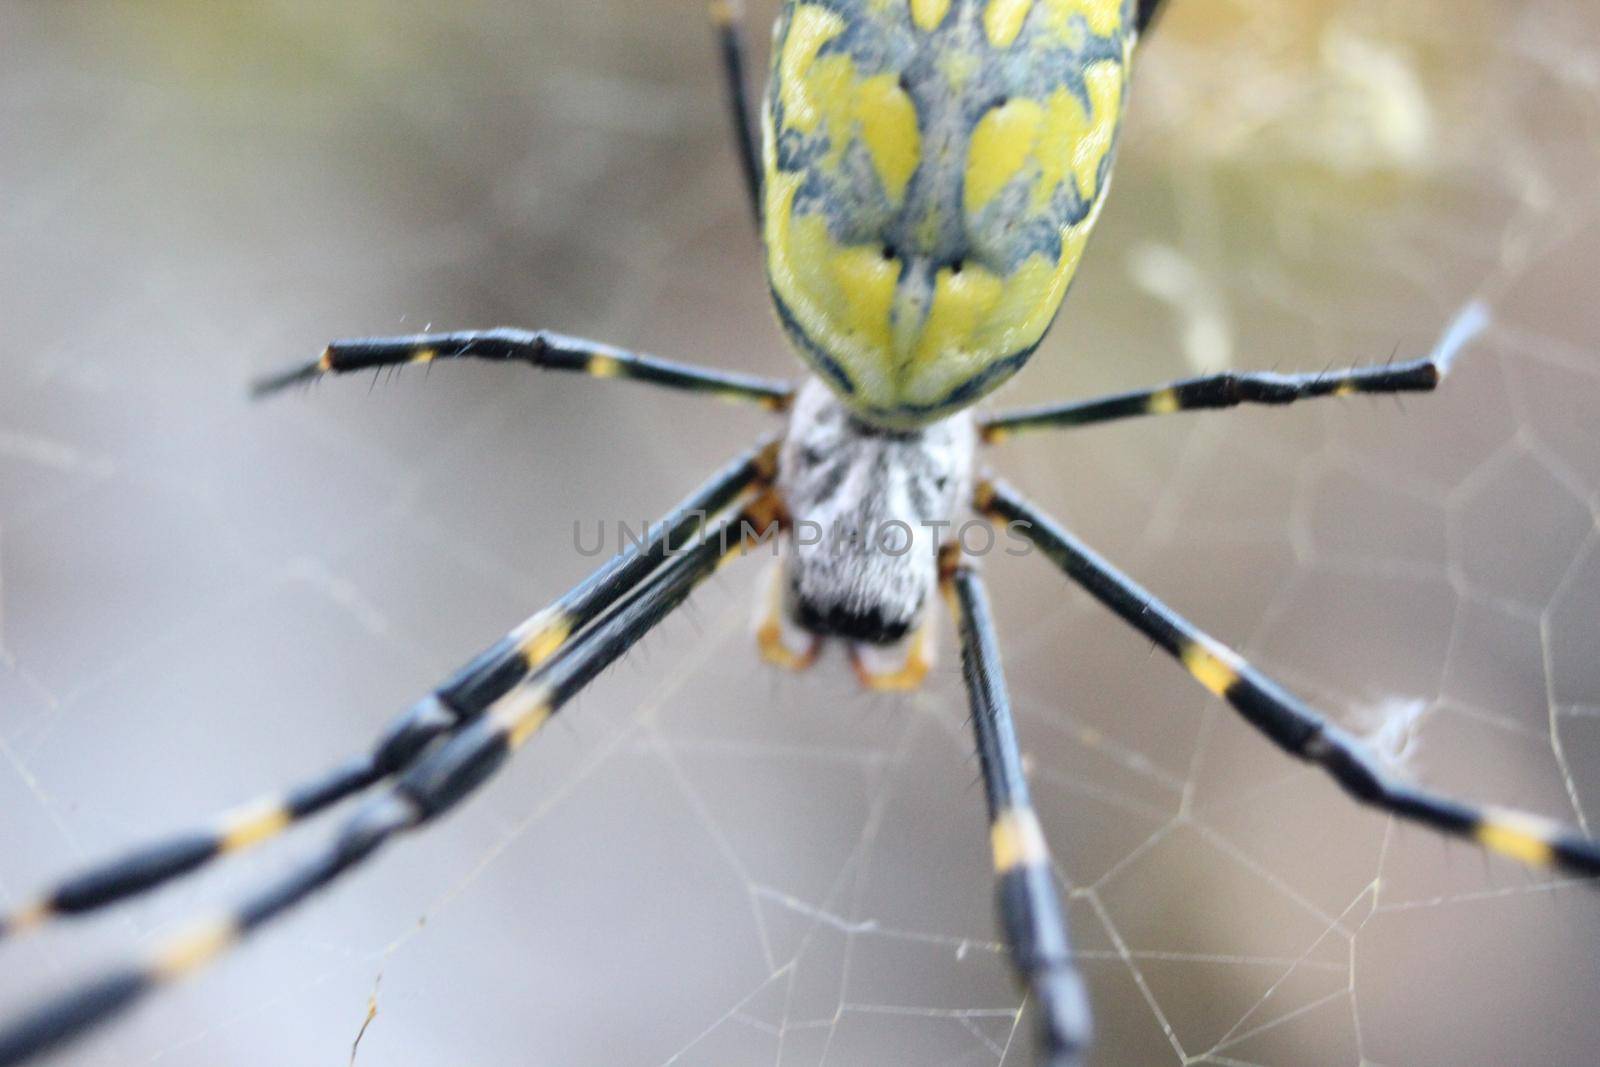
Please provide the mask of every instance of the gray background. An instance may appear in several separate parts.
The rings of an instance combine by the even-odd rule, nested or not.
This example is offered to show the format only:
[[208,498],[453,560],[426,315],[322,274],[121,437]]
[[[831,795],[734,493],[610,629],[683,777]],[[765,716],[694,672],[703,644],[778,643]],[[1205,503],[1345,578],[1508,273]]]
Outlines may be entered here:
[[[242,385],[343,335],[502,324],[543,326],[754,372],[796,373],[771,318],[722,117],[709,35],[696,2],[45,4],[3,0],[0,30],[0,896],[12,901],[89,858],[280,786],[353,750],[447,669],[584,575],[572,521],[654,516],[766,425],[760,414],[641,388],[476,366],[333,384],[252,407]],[[1068,307],[1044,352],[997,403],[1088,395],[1223,366],[1303,369],[1424,352],[1468,300],[1485,299],[1496,321],[1439,395],[1162,419],[1017,442],[994,462],[1150,587],[1348,724],[1411,723],[1406,770],[1429,785],[1570,820],[1600,815],[1600,451],[1598,447],[1600,16],[1579,0],[1174,3],[1142,58],[1115,191]],[[913,699],[860,696],[839,656],[796,679],[759,665],[747,628],[763,565],[731,568],[582,698],[479,798],[208,972],[59,1059],[69,1064],[341,1065],[376,994],[357,1064],[1027,1064],[1031,1031],[995,940],[984,824],[953,651]],[[1363,811],[1248,732],[1162,657],[1032,559],[989,566],[1031,771],[1099,1012],[1098,1064],[1577,1064],[1600,1041],[1600,897]],[[313,846],[324,826],[152,899],[3,949],[0,1002],[8,1008],[145,946]]]

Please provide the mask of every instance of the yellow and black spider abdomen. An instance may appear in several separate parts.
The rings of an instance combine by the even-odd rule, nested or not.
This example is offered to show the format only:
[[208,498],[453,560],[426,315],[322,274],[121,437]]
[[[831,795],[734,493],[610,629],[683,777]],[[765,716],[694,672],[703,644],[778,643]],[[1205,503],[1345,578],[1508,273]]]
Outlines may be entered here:
[[1134,35],[1134,0],[788,0],[779,19],[763,121],[765,185],[764,234],[768,274],[780,318],[803,356],[862,418],[888,426],[911,426],[937,419],[976,401],[1015,372],[1034,351],[1061,304],[1106,192]]

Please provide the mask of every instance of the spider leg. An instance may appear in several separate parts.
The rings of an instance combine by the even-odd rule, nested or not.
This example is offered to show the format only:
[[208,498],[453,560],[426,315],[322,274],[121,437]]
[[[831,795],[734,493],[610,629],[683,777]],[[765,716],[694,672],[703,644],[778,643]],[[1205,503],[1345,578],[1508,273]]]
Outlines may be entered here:
[[975,493],[975,507],[995,521],[1007,523],[1039,549],[1074,582],[1173,657],[1200,683],[1227,702],[1248,722],[1288,754],[1321,767],[1355,800],[1450,835],[1467,838],[1529,866],[1548,866],[1584,876],[1600,875],[1600,843],[1559,822],[1512,810],[1475,805],[1420,789],[1391,776],[1360,740],[1301,701],[1234,652],[1177,614],[1004,484],[982,480]]
[[372,857],[391,838],[429,823],[472,794],[504,764],[512,752],[534,735],[562,706],[678,606],[752,535],[775,521],[777,506],[769,492],[661,566],[650,580],[576,640],[553,654],[542,667],[439,745],[427,751],[389,786],[366,800],[341,826],[328,846],[219,917],[201,921],[160,944],[140,962],[120,968],[40,1004],[0,1032],[0,1067],[24,1062],[118,1016],[154,990],[198,971],[261,927]]
[[850,642],[849,655],[854,672],[865,690],[881,692],[909,692],[920,689],[936,659],[937,623],[930,617],[925,617],[920,624],[899,642],[891,646],[876,645],[866,642]]
[[489,330],[415,334],[403,336],[338,340],[329,345],[318,360],[258,380],[252,386],[252,395],[259,398],[326,375],[460,358],[524,363],[537,368],[580,372],[596,378],[623,378],[730,399],[755,402],[777,412],[786,409],[794,388],[787,382],[675,362],[553,332],[500,328]]
[[997,904],[1012,964],[1036,1001],[1043,1032],[1044,1063],[1052,1067],[1077,1066],[1091,1039],[1091,1014],[1084,982],[1073,962],[1067,930],[1044,836],[1029,797],[986,593],[978,574],[966,566],[958,566],[947,582],[960,634],[962,660],[991,826],[991,842],[997,881]]
[[725,92],[735,146],[756,223],[760,225],[763,177],[756,144],[755,127],[749,104],[746,70],[747,47],[744,26],[743,0],[709,0],[708,13],[718,37]]
[[983,441],[995,444],[1020,431],[1078,426],[1139,416],[1195,410],[1226,408],[1246,404],[1282,405],[1317,397],[1433,390],[1441,382],[1458,352],[1488,324],[1487,312],[1482,304],[1472,302],[1453,321],[1430,356],[1409,362],[1359,366],[1341,372],[1296,374],[1227,372],[1177,381],[1161,387],[1072,402],[1059,403],[1000,413],[979,422]]
[[802,629],[790,620],[782,604],[783,574],[782,565],[775,560],[771,567],[767,593],[761,600],[756,622],[756,636],[759,653],[766,662],[790,671],[804,671],[814,665],[824,645],[821,638]]
[[1136,20],[1136,24],[1141,37],[1146,34],[1157,16],[1164,8],[1166,0],[1138,0]]
[[775,471],[776,443],[767,441],[734,460],[660,520],[643,540],[636,542],[546,609],[531,617],[452,676],[433,693],[396,719],[368,752],[305,784],[222,815],[213,826],[179,834],[138,848],[68,879],[0,919],[0,938],[35,928],[52,918],[82,915],[154,888],[226,854],[239,852],[273,838],[329,807],[405,769],[438,738],[475,719],[565,645],[578,632],[640,586],[681,546],[699,534],[710,517],[731,506],[741,495],[769,483]]

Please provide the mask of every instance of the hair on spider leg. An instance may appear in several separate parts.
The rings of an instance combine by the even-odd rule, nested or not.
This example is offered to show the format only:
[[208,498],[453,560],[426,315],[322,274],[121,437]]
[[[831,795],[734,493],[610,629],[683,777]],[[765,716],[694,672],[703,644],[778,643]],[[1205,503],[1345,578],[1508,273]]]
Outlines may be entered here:
[[248,387],[248,397],[253,400],[264,399],[298,385],[304,385],[307,390],[323,376],[318,364],[314,362],[256,378]]
[[[680,610],[680,617],[684,623],[692,629],[696,637],[700,639],[706,638],[709,632],[706,626],[701,610],[691,600],[686,602]],[[716,576],[713,576],[712,581],[716,581]]]

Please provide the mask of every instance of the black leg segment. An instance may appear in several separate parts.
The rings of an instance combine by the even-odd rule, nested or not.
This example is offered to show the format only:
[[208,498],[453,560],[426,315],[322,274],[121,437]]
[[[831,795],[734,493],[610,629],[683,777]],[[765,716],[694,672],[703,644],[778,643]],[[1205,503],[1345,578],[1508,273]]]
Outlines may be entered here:
[[293,789],[226,813],[212,825],[139,847],[67,880],[0,918],[0,938],[32,929],[53,918],[86,914],[162,885],[224,855],[245,850],[277,836],[335,804],[408,767],[440,738],[477,718],[618,601],[642,586],[670,555],[704,533],[710,520],[742,497],[770,483],[775,473],[776,442],[766,442],[736,458],[654,525],[644,539],[620,553],[579,586],[505,636],[393,722],[369,751]]
[[1138,0],[1137,7],[1137,25],[1140,35],[1145,34],[1165,5],[1166,0]]
[[959,565],[949,580],[960,634],[963,673],[969,698],[991,828],[991,840],[997,883],[997,902],[1003,931],[1014,967],[1034,999],[1041,1026],[1043,1061],[1049,1067],[1075,1067],[1081,1063],[1091,1037],[1091,1017],[1086,987],[1072,959],[1066,924],[1043,832],[1031,804],[1002,671],[999,649],[985,590],[976,572]]
[[762,210],[763,173],[757,149],[754,120],[749,97],[747,75],[747,49],[742,0],[709,0],[708,12],[717,36],[727,105],[735,147],[754,217],[759,228]]
[[1600,845],[1569,826],[1518,811],[1474,805],[1432,793],[1395,779],[1359,739],[1315,711],[1234,652],[1174,612],[1004,484],[984,480],[977,489],[975,507],[1028,539],[1073,581],[1182,664],[1195,679],[1234,708],[1247,721],[1286,753],[1321,767],[1355,800],[1452,835],[1467,838],[1529,866],[1550,866],[1583,876],[1600,875]]
[[793,391],[791,383],[666,360],[552,332],[501,328],[481,331],[463,331],[334,341],[317,360],[258,381],[252,386],[252,396],[261,397],[328,375],[411,365],[424,365],[440,360],[472,358],[496,362],[520,362],[536,368],[577,372],[601,379],[621,378],[730,399],[757,403],[772,410],[786,410]]
[[762,498],[661,566],[645,586],[629,595],[607,616],[551,656],[543,666],[472,721],[426,752],[387,788],[363,802],[324,849],[217,918],[201,922],[157,946],[144,960],[47,1000],[0,1031],[0,1067],[29,1061],[124,1013],[148,993],[198,971],[256,930],[371,858],[396,835],[420,827],[468,797],[573,696],[679,605],[727,558],[742,548],[746,529],[764,530],[775,514],[774,504]]
[[1487,312],[1480,303],[1469,304],[1453,322],[1429,357],[1412,361],[1309,374],[1282,374],[1271,372],[1228,372],[1177,381],[1163,386],[1080,401],[1051,404],[997,414],[979,421],[983,439],[994,444],[1018,432],[1079,426],[1140,416],[1234,407],[1242,404],[1283,405],[1310,398],[1374,394],[1433,391],[1442,381],[1459,351],[1488,324]]

